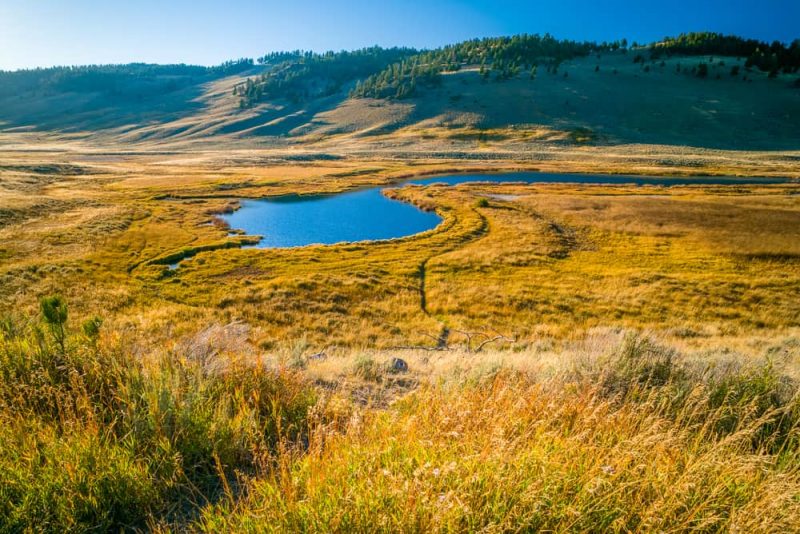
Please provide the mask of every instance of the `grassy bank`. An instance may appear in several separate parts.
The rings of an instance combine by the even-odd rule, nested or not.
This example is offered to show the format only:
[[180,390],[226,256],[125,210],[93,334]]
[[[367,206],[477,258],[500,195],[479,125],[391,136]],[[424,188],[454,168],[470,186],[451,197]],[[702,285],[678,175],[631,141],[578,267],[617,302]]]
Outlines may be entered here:
[[[544,529],[560,531],[786,531],[800,522],[800,412],[794,380],[797,346],[789,340],[760,361],[706,358],[702,364],[636,333],[584,357],[553,357],[554,365],[530,366],[533,355],[517,355],[500,364],[493,353],[459,360],[428,377],[416,373],[417,359],[408,373],[395,373],[384,364],[390,353],[345,354],[319,365],[337,365],[341,370],[337,380],[315,380],[312,360],[293,361],[289,354],[247,355],[228,350],[202,350],[213,345],[208,339],[160,353],[141,352],[129,334],[67,317],[61,301],[49,301],[42,317],[3,321],[0,349],[0,531],[80,531],[114,529],[181,529],[215,531],[448,531]],[[369,402],[385,394],[386,403]]]

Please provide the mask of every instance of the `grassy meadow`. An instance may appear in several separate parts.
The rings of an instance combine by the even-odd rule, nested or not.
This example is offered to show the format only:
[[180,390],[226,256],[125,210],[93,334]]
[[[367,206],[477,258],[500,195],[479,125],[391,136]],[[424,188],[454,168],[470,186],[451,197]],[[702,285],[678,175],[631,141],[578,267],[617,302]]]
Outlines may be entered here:
[[[465,170],[511,170],[507,164],[353,159],[256,165],[245,154],[102,154],[77,151],[69,154],[4,153],[0,263],[0,374],[0,531],[468,531],[788,531],[800,522],[798,363],[800,356],[800,210],[797,184],[659,187],[493,184],[394,187],[385,194],[440,213],[443,223],[425,234],[390,241],[270,250],[239,248],[249,237],[234,234],[214,216],[237,207],[237,199],[295,192],[339,191],[358,185],[388,184],[402,177]],[[633,157],[611,166],[608,151],[589,152],[575,170],[644,172]],[[719,153],[743,175],[764,155]],[[395,369],[393,358],[403,358],[409,370]],[[177,270],[166,265],[184,257]],[[678,165],[670,173],[691,174]],[[770,156],[777,167],[785,156]]]
[[[268,67],[239,62],[231,72],[173,65],[130,81],[140,66],[108,67],[131,94],[95,91],[91,85],[39,86],[0,94],[0,532],[790,532],[800,524],[800,162],[796,73],[750,69],[744,57],[651,57],[634,62],[635,49],[584,55],[508,76],[496,68],[487,80],[472,63],[438,73],[438,83],[406,98],[347,98],[348,85],[301,100],[255,98],[243,107],[240,92]],[[241,200],[291,194],[333,193],[381,184],[387,196],[440,214],[443,222],[433,230],[401,239],[285,249],[253,249],[256,238],[230,229],[219,216],[237,209]],[[405,177],[503,171],[791,178],[786,184],[656,186],[484,183],[403,187]],[[156,93],[131,97],[150,82]],[[709,70],[703,78],[693,74],[700,62]]]
[[[400,177],[458,170],[457,163],[323,162],[258,167],[237,165],[217,170],[225,161],[200,162],[165,156],[131,157],[104,163],[99,156],[83,155],[68,178],[17,170],[2,186],[7,215],[0,230],[0,294],[10,310],[34,314],[41,296],[63,294],[80,315],[102,315],[113,328],[132,329],[146,346],[197,332],[199,326],[243,321],[250,326],[249,342],[262,351],[305,340],[312,348],[434,346],[443,331],[448,330],[447,346],[461,347],[489,336],[507,348],[521,349],[544,340],[556,343],[585,335],[592,328],[610,326],[661,331],[695,347],[719,338],[759,340],[791,333],[798,325],[800,215],[796,184],[656,187],[498,184],[391,188],[386,194],[440,213],[442,225],[421,235],[384,242],[267,250],[238,247],[251,241],[249,236],[233,235],[215,215],[236,208],[238,198],[268,196],[294,191],[339,191],[355,185],[390,183]],[[610,168],[595,160],[595,171],[635,172],[635,168]],[[469,169],[503,170],[514,167],[484,164]],[[177,270],[167,266],[185,257]]]

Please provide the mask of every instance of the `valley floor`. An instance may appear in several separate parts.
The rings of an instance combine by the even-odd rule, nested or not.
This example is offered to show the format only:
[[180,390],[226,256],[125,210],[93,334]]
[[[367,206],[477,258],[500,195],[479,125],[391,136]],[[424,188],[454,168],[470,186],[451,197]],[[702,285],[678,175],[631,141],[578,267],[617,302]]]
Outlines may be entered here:
[[[709,174],[800,178],[799,152],[733,152],[646,146],[602,147],[527,143],[528,153],[504,144],[509,159],[457,160],[453,154],[436,158],[373,155],[369,160],[346,151],[243,148],[234,144],[228,151],[150,147],[145,151],[87,147],[76,141],[20,137],[0,151],[0,296],[9,310],[34,311],[41,295],[64,294],[79,315],[99,314],[119,326],[131,326],[146,345],[197,332],[198,326],[242,321],[250,326],[249,342],[262,351],[299,338],[320,351],[327,346],[373,347],[428,346],[448,330],[447,343],[458,347],[487,335],[512,348],[546,340],[570,340],[596,327],[649,328],[672,335],[676,342],[701,347],[718,339],[755,341],[791,332],[800,325],[800,209],[797,184],[769,185],[652,187],[502,184],[395,188],[386,193],[440,213],[445,220],[437,229],[415,237],[391,241],[277,250],[237,249],[245,237],[232,236],[215,215],[236,208],[238,199],[294,193],[334,192],[367,185],[390,184],[405,177],[466,171],[539,170],[543,171],[686,175]],[[481,155],[471,141],[459,141],[462,150]],[[166,265],[190,255],[174,272]],[[416,148],[424,152],[426,140],[421,139]]]
[[[532,133],[509,132],[494,140],[440,130],[423,137],[327,141],[294,146],[101,146],[77,139],[2,134],[0,171],[0,530],[178,529],[216,531],[510,531],[786,531],[800,522],[797,389],[800,328],[800,184],[654,187],[523,184],[399,187],[385,194],[440,213],[443,223],[427,233],[391,241],[269,250],[249,249],[214,216],[237,207],[237,200],[290,193],[336,192],[359,186],[397,183],[404,177],[465,171],[529,170],[636,174],[774,176],[800,179],[800,151],[744,152],[643,145],[601,146],[531,139]],[[60,294],[70,310],[66,322],[40,310],[40,298]]]

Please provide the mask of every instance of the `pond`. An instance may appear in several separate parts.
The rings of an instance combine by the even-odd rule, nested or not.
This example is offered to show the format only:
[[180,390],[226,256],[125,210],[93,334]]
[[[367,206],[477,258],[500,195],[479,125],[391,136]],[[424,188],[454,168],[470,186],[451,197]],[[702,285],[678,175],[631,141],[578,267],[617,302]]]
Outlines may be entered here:
[[245,230],[247,234],[264,236],[256,247],[265,248],[292,247],[313,244],[327,244],[371,240],[382,240],[411,235],[435,228],[441,220],[436,213],[423,211],[412,205],[387,198],[381,192],[381,188],[372,188],[333,195],[298,196],[294,195],[260,200],[241,200],[241,209],[221,217],[233,228]]
[[[412,205],[387,198],[382,195],[383,186],[336,194],[307,196],[294,195],[258,200],[242,200],[240,210],[221,216],[232,228],[242,230],[251,235],[264,236],[257,248],[275,248],[294,247],[315,244],[329,244],[405,237],[435,228],[442,220],[437,214],[423,211]],[[457,174],[408,180],[388,187],[397,187],[406,184],[425,185],[439,183],[454,185],[470,182],[521,183],[624,184],[669,186],[698,184],[711,185],[730,185],[786,183],[786,179],[770,178],[697,177],[662,177],[518,172],[499,174]]]

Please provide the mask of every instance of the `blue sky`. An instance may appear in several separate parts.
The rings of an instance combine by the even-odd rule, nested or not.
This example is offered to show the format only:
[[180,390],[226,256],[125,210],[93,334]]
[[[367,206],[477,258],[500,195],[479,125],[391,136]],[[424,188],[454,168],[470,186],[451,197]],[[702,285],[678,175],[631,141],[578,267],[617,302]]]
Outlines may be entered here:
[[622,38],[643,42],[688,31],[712,30],[768,40],[789,41],[800,36],[800,0],[686,0],[651,2],[567,0],[556,1],[518,0],[404,0],[302,0],[298,1],[246,0],[135,0],[0,0],[0,69],[71,64],[143,62],[213,64],[236,57],[255,57],[268,51],[294,49],[333,50],[358,48],[375,44],[433,47],[475,37],[548,32],[562,39],[611,40]]

